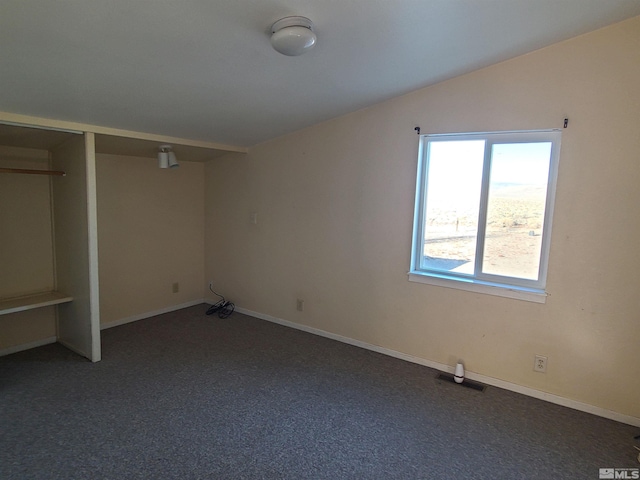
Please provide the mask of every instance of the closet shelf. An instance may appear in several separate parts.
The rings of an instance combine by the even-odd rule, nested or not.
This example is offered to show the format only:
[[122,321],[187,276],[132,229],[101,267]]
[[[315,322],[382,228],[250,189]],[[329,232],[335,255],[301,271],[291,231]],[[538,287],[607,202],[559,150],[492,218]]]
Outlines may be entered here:
[[50,292],[42,293],[31,295],[0,300],[0,315],[8,314],[48,306],[64,303],[71,302],[73,298],[57,291],[52,291]]

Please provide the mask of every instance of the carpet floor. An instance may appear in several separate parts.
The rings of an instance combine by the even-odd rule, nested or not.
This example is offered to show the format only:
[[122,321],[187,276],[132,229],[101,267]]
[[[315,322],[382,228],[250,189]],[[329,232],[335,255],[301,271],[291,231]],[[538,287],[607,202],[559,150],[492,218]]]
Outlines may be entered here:
[[0,479],[508,479],[599,479],[599,468],[638,468],[633,438],[638,428],[489,386],[483,393],[437,379],[435,370],[237,313],[226,319],[205,315],[206,305],[200,305],[102,331],[103,361],[92,364],[56,343],[0,358]]

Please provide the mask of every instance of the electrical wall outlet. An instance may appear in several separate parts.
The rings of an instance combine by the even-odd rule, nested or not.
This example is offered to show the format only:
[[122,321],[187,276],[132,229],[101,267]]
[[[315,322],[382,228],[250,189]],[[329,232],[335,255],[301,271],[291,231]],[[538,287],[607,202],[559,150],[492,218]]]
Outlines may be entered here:
[[209,289],[212,289],[213,287],[213,281],[211,280],[210,279],[208,285]]
[[179,291],[179,284],[180,283],[177,282],[173,283],[172,288],[173,293],[178,293]]
[[546,373],[547,367],[547,357],[545,356],[539,355],[535,355],[534,360],[534,370],[535,372]]
[[300,299],[297,299],[296,306],[297,311],[304,311],[304,300]]
[[257,224],[258,222],[258,213],[256,212],[251,212],[250,215],[250,222],[253,224]]

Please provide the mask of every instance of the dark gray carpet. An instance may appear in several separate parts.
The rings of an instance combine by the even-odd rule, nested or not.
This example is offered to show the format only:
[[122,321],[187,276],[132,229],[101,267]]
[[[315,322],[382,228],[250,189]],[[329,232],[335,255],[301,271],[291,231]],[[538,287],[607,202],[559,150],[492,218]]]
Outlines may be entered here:
[[491,387],[483,393],[435,379],[434,370],[236,313],[226,320],[206,315],[204,304],[103,331],[103,360],[94,365],[56,344],[0,358],[0,479],[419,479],[597,479],[600,467],[637,467],[633,445],[636,428]]

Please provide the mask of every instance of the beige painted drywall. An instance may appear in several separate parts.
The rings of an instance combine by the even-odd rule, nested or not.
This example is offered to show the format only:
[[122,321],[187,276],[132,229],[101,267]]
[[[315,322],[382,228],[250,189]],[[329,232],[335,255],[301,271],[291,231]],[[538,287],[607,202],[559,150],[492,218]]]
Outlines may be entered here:
[[46,341],[56,338],[55,306],[50,306],[4,315],[0,315],[0,350],[5,350],[12,351],[11,347],[23,346]]
[[[0,235],[0,298],[5,298],[52,290],[54,283],[51,225],[50,188],[50,177],[45,175],[9,174],[4,172],[0,177]],[[0,146],[0,167],[36,170],[45,170],[49,168],[49,153],[44,150]]]
[[[54,272],[50,194],[50,177],[41,175],[11,174],[0,174],[0,298],[7,298],[54,290]],[[21,344],[34,342],[55,335],[55,308],[43,308],[34,311],[0,316],[0,350]],[[28,169],[49,169],[49,153],[45,150],[0,146],[0,167]]]
[[[98,154],[96,163],[97,168],[98,232],[100,302],[100,317],[103,325],[203,298],[204,270],[204,163],[182,162],[179,168],[171,169],[159,169],[156,159]],[[174,282],[179,283],[179,293],[171,293]]]
[[[251,148],[246,158],[230,155],[206,164],[206,277],[214,280],[217,289],[244,308],[451,366],[461,357],[470,371],[638,418],[640,414],[640,363],[637,358],[640,341],[640,214],[640,17],[483,69]],[[408,282],[418,143],[416,124],[426,133],[558,128],[568,116],[570,125],[563,133],[547,288],[549,296],[545,305]],[[534,354],[548,355],[548,373],[533,372]],[[305,299],[305,311],[296,312],[296,298]],[[252,211],[258,214],[257,225],[250,222]]]

